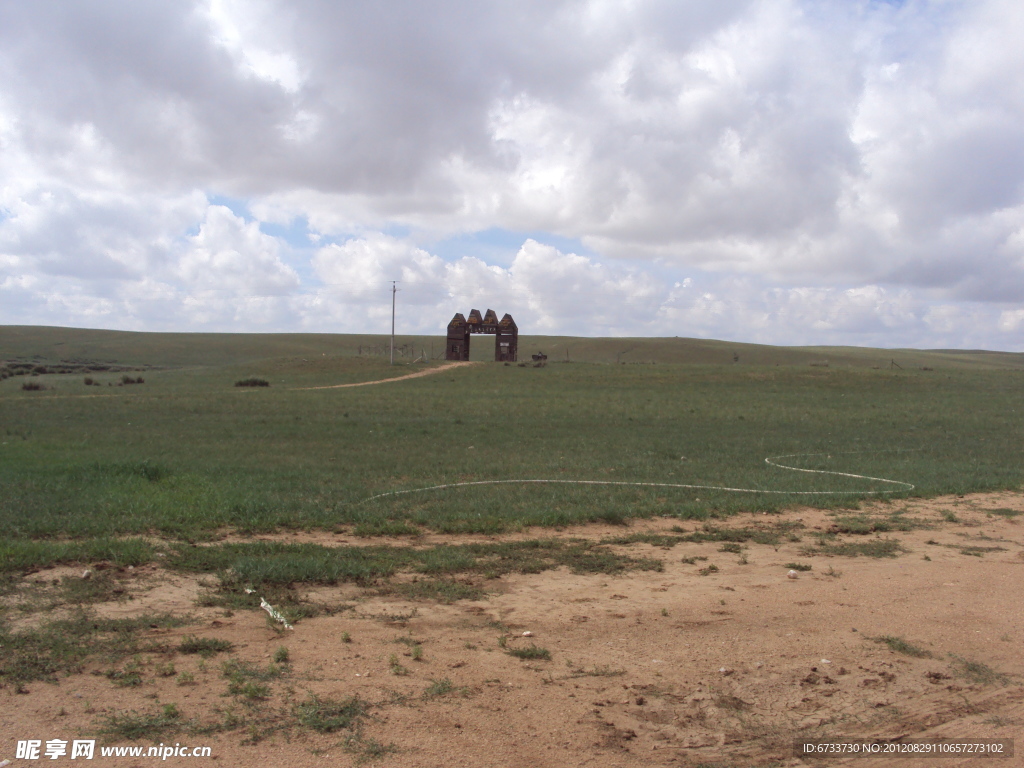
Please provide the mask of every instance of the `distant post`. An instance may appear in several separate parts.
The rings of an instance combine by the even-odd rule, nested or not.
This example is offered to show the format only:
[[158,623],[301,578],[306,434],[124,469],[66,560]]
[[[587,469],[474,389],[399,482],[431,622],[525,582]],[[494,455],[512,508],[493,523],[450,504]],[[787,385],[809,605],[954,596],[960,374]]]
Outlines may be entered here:
[[396,281],[392,280],[393,285],[392,318],[391,340],[390,355],[390,364],[394,365],[394,353],[395,331],[395,299],[397,290]]

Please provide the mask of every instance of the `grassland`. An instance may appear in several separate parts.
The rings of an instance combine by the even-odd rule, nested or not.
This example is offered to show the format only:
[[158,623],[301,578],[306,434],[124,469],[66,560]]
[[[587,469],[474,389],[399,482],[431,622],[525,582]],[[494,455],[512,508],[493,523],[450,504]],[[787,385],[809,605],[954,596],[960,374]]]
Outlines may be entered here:
[[[392,368],[381,355],[357,355],[359,347],[383,346],[382,337],[134,334],[60,329],[0,328],[0,359],[53,365],[62,360],[146,369],[144,383],[121,387],[123,372],[90,373],[98,386],[85,386],[81,374],[16,376],[0,381],[0,567],[10,569],[59,552],[63,561],[99,549],[137,563],[149,550],[123,537],[150,534],[196,541],[228,527],[242,532],[349,527],[357,533],[484,532],[658,515],[705,519],[747,509],[771,511],[794,502],[854,506],[864,491],[890,490],[892,486],[846,477],[790,472],[765,465],[768,456],[796,453],[795,466],[903,480],[925,495],[1021,487],[1024,476],[1024,355],[873,350],[798,350],[686,340],[570,340],[570,358],[596,362],[553,362],[542,368],[487,364],[385,386],[318,390],[309,387],[389,378],[415,369],[411,362]],[[512,478],[660,482],[784,491],[840,490],[846,495],[818,496],[602,486],[485,486],[365,500],[377,494],[440,484]],[[618,346],[649,364],[608,364]],[[233,382],[255,376],[271,382],[267,388],[238,389]],[[21,389],[28,378],[45,387],[37,392]],[[429,340],[408,339],[402,344],[426,347]]]

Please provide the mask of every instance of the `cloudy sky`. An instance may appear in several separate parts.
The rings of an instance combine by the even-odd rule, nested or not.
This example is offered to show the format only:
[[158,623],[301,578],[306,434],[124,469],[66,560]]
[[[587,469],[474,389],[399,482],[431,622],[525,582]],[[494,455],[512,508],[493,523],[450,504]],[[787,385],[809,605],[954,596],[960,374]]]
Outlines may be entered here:
[[836,344],[1024,350],[1024,4],[1017,0],[461,0],[437,1],[237,0],[37,0],[0,3],[0,322],[143,330],[389,332],[392,280],[398,280],[398,331],[440,334],[454,312],[491,308],[514,315],[523,333],[548,334],[695,336],[780,344]]

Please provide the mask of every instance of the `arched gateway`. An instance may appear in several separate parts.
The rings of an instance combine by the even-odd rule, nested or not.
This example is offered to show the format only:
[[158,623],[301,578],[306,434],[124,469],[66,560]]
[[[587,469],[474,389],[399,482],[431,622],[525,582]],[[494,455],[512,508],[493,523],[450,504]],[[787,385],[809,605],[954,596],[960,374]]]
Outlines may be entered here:
[[511,315],[506,313],[499,322],[496,313],[489,308],[482,318],[478,309],[472,309],[467,320],[461,313],[456,313],[447,327],[446,360],[469,360],[471,334],[492,334],[496,336],[495,347],[495,362],[517,362],[518,328]]

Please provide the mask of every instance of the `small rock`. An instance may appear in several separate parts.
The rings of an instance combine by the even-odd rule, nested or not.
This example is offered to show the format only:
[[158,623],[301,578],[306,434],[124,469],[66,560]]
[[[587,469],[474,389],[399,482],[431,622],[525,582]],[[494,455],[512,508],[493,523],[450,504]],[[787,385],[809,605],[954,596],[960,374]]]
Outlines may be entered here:
[[787,578],[792,579],[798,579],[799,575],[797,571],[793,570],[789,570],[787,574]]
[[523,637],[532,637],[533,633],[530,631],[524,631],[522,634]]
[[88,580],[90,579],[92,575],[92,571],[88,569],[83,572],[83,573],[81,577],[82,580]]
[[822,658],[821,661],[822,664],[831,664],[832,662],[830,660]]
[[718,671],[724,676],[729,676],[733,674],[735,670],[724,667],[723,667]]

